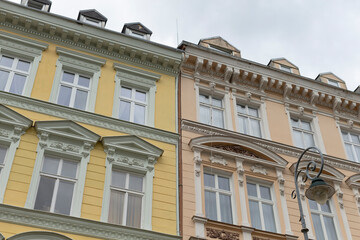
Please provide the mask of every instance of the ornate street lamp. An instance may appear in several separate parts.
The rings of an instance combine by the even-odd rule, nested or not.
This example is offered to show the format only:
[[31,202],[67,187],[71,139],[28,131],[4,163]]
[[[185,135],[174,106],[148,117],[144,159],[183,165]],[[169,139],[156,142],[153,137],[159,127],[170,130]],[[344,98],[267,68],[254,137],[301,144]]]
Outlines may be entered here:
[[318,148],[314,147],[309,147],[303,151],[298,160],[296,164],[295,173],[295,183],[296,195],[292,191],[292,198],[296,198],[297,196],[300,213],[300,219],[302,226],[301,232],[303,232],[305,240],[308,240],[308,236],[307,232],[309,231],[306,225],[303,212],[298,185],[298,178],[300,174],[305,170],[298,170],[299,165],[302,158],[307,151],[312,150],[316,150],[320,155],[321,161],[321,165],[318,173],[315,177],[310,176],[309,171],[316,171],[316,163],[313,159],[307,164],[305,172],[306,176],[301,180],[305,183],[308,179],[312,180],[310,187],[306,190],[305,195],[308,199],[315,201],[321,205],[325,204],[328,199],[330,199],[335,192],[334,188],[326,183],[326,182],[318,177],[321,175],[324,165],[324,161],[322,152]]

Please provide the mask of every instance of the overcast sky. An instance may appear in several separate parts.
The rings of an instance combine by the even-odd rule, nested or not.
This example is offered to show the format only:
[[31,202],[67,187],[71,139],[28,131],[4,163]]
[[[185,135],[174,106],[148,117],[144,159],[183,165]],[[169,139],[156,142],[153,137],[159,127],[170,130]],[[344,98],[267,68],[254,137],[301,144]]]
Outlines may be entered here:
[[[284,57],[299,67],[301,75],[314,79],[319,73],[332,72],[345,81],[349,90],[353,91],[360,83],[360,0],[222,0],[213,0],[201,1],[191,0],[89,0],[85,1],[77,0],[52,0],[51,12],[73,18],[77,18],[79,10],[95,8],[108,18],[107,28],[117,31],[121,31],[124,23],[135,22],[140,22],[153,31],[152,41],[175,47],[183,40],[196,43],[202,38],[220,36],[240,50],[243,58],[264,64],[268,63],[271,58]],[[11,0],[19,4],[21,0]]]

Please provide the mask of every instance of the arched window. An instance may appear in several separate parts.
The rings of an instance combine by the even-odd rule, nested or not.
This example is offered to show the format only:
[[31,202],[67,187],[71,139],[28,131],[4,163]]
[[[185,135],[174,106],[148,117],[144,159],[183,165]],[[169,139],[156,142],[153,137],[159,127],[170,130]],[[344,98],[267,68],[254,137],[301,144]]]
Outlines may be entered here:
[[[28,232],[17,234],[7,239],[8,240],[72,240],[72,239],[63,235],[57,233],[41,231],[35,231],[31,232]],[[1,234],[0,236],[0,240],[1,240]]]

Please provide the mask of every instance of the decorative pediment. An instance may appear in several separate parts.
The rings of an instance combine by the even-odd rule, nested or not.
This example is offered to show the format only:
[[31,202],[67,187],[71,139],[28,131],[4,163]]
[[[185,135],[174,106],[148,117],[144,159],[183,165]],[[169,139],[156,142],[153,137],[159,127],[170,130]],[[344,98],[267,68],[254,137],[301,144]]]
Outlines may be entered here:
[[[45,240],[49,239],[56,240],[72,240],[72,239],[66,236],[53,232],[38,231],[34,231],[32,232],[28,232],[17,234],[13,236],[8,238],[8,240]],[[0,238],[1,240],[1,236]]]
[[236,138],[227,136],[203,136],[191,140],[189,144],[192,149],[200,149],[203,151],[210,151],[214,154],[230,157],[242,159],[246,161],[266,166],[270,166],[280,168],[285,168],[288,163],[287,161],[278,155],[269,150],[251,142]]
[[[338,170],[328,165],[324,164],[323,170],[321,175],[320,177],[326,180],[338,182],[342,182],[342,181],[345,177],[345,175]],[[299,163],[299,170],[305,170],[308,165],[310,161],[303,161]],[[320,162],[316,162],[316,167],[315,172],[309,171],[310,176],[312,175],[316,175],[318,172],[321,164]],[[294,173],[296,165],[296,163],[294,163],[290,166],[290,170]]]
[[3,105],[0,105],[0,123],[3,124],[21,127],[21,128],[25,129],[29,128],[32,124],[32,120],[29,119],[22,115],[7,107]]
[[360,188],[360,174],[357,174],[353,175],[347,178],[347,180],[345,181],[348,186],[351,187],[356,187]]
[[240,57],[240,51],[220,36],[215,36],[217,37],[214,37],[202,39],[199,41],[199,45],[202,46],[211,48],[216,49],[223,52],[226,52],[232,55]]
[[58,121],[38,121],[35,123],[35,127],[36,131],[40,134],[45,133],[49,135],[63,137],[69,139],[85,141],[94,144],[100,139],[100,136],[95,133],[76,123],[70,120],[60,120]]

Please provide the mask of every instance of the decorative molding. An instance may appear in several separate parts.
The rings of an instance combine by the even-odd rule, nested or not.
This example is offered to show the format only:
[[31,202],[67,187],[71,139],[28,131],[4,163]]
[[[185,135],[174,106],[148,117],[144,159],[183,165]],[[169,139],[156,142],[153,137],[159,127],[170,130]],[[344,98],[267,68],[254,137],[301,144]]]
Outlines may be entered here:
[[223,230],[219,230],[210,228],[206,228],[206,232],[207,237],[212,238],[224,240],[239,240],[239,233],[233,233]]
[[212,156],[211,156],[209,160],[210,160],[211,163],[218,164],[225,166],[227,166],[227,162],[226,159],[222,158],[224,157],[220,155],[214,155]]
[[15,224],[39,228],[39,226],[43,229],[74,234],[81,235],[93,238],[108,239],[118,239],[141,240],[180,240],[181,236],[177,236],[129,227],[101,222],[80,218],[40,211],[0,204],[0,219],[1,221]]
[[74,121],[83,123],[124,133],[150,139],[172,144],[178,144],[178,134],[162,130],[117,119],[97,114],[63,106],[35,99],[13,94],[5,92],[0,92],[0,104],[2,104],[20,108],[27,110],[45,114],[65,119],[70,119]]
[[243,167],[243,162],[244,160],[240,158],[236,158],[237,171],[238,175],[238,180],[241,187],[243,187],[244,179],[244,175],[245,171]]
[[282,196],[284,196],[285,188],[284,189],[285,180],[283,176],[283,173],[281,169],[277,169],[277,180],[279,184],[280,194]]
[[267,172],[266,167],[265,169],[262,165],[258,164],[256,164],[251,167],[251,171],[255,173],[259,173],[265,175],[267,175]]
[[342,210],[344,208],[343,195],[344,195],[343,192],[342,192],[339,184],[335,184],[335,189],[338,200],[339,205]]
[[260,158],[257,155],[249,151],[244,149],[240,146],[236,145],[226,145],[222,144],[224,145],[214,145],[210,147],[212,147],[220,149],[227,151],[228,151],[241,154],[242,155],[251,157]]

